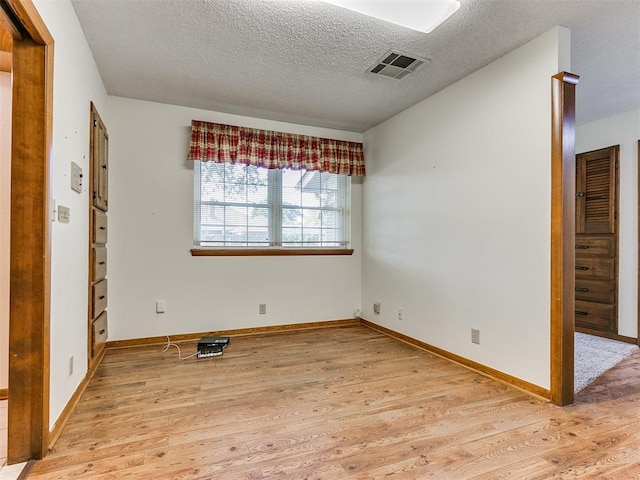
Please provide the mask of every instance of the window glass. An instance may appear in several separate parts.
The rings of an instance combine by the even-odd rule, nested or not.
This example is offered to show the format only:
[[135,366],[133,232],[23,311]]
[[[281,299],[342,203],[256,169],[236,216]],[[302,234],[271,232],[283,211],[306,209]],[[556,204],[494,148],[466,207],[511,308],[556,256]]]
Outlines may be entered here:
[[347,247],[349,242],[348,233],[348,218],[350,198],[349,177],[322,172],[299,170],[274,170],[238,164],[222,164],[211,162],[195,162],[194,215],[195,244],[199,246],[250,247],[288,246],[297,247]]

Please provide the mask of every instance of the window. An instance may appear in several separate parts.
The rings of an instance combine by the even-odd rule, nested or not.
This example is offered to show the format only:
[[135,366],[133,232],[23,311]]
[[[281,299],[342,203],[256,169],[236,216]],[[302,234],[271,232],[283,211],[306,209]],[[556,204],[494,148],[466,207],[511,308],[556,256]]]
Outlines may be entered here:
[[194,220],[194,237],[196,246],[207,247],[270,247],[347,248],[349,241],[350,181],[348,176],[316,171],[281,169],[270,169],[240,164],[195,161],[194,166],[195,177]]

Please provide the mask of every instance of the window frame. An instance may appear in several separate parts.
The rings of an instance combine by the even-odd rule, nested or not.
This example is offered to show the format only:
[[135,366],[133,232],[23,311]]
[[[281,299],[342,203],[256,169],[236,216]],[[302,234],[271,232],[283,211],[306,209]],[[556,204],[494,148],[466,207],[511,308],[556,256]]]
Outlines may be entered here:
[[268,223],[270,245],[260,246],[240,246],[218,245],[202,246],[197,243],[201,228],[200,211],[202,188],[201,173],[202,162],[196,160],[194,164],[193,237],[194,246],[190,250],[191,256],[281,256],[304,255],[353,255],[354,249],[350,247],[351,239],[351,178],[349,177],[344,180],[345,205],[341,209],[347,217],[343,222],[342,229],[346,239],[345,246],[282,246],[282,215],[271,215],[271,209],[276,208],[280,213],[286,206],[282,197],[282,175],[278,169],[268,169],[268,207],[270,211],[269,217],[275,220]]

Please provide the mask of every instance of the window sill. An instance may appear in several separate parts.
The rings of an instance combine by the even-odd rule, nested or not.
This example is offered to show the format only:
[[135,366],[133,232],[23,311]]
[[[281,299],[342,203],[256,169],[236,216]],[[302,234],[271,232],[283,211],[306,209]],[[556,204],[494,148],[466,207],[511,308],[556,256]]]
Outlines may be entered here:
[[204,248],[200,247],[190,249],[191,256],[293,256],[324,255],[352,255],[355,249],[335,248],[276,248],[272,247],[268,248],[245,248],[241,247],[229,248]]

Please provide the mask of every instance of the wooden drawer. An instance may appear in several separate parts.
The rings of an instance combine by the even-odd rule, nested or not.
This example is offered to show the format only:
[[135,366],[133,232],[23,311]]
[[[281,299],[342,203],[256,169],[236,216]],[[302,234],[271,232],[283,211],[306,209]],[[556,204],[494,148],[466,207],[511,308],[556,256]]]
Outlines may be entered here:
[[104,247],[93,247],[92,250],[91,273],[92,271],[91,279],[92,277],[92,282],[102,279],[106,277],[107,269],[107,249]]
[[94,209],[92,217],[92,243],[103,244],[107,244],[107,215],[100,211]]
[[608,303],[613,304],[615,299],[615,283],[611,281],[588,280],[586,279],[576,278],[575,289],[575,296],[576,300],[579,300],[591,302]]
[[605,280],[614,280],[615,276],[615,264],[613,258],[597,257],[582,257],[575,260],[575,271],[576,279],[581,278],[597,278]]
[[594,255],[613,257],[615,253],[614,236],[597,236],[577,235],[575,242],[575,252],[576,256],[589,255],[589,256]]
[[92,335],[92,355],[95,356],[104,346],[107,340],[108,336],[107,313],[105,310],[96,320],[93,321]]
[[577,327],[587,328],[601,331],[617,333],[617,328],[615,324],[614,306],[610,304],[605,304],[580,301],[575,301],[575,322]]
[[107,281],[108,280],[104,279],[92,286],[92,317],[96,318],[106,309],[107,305]]

